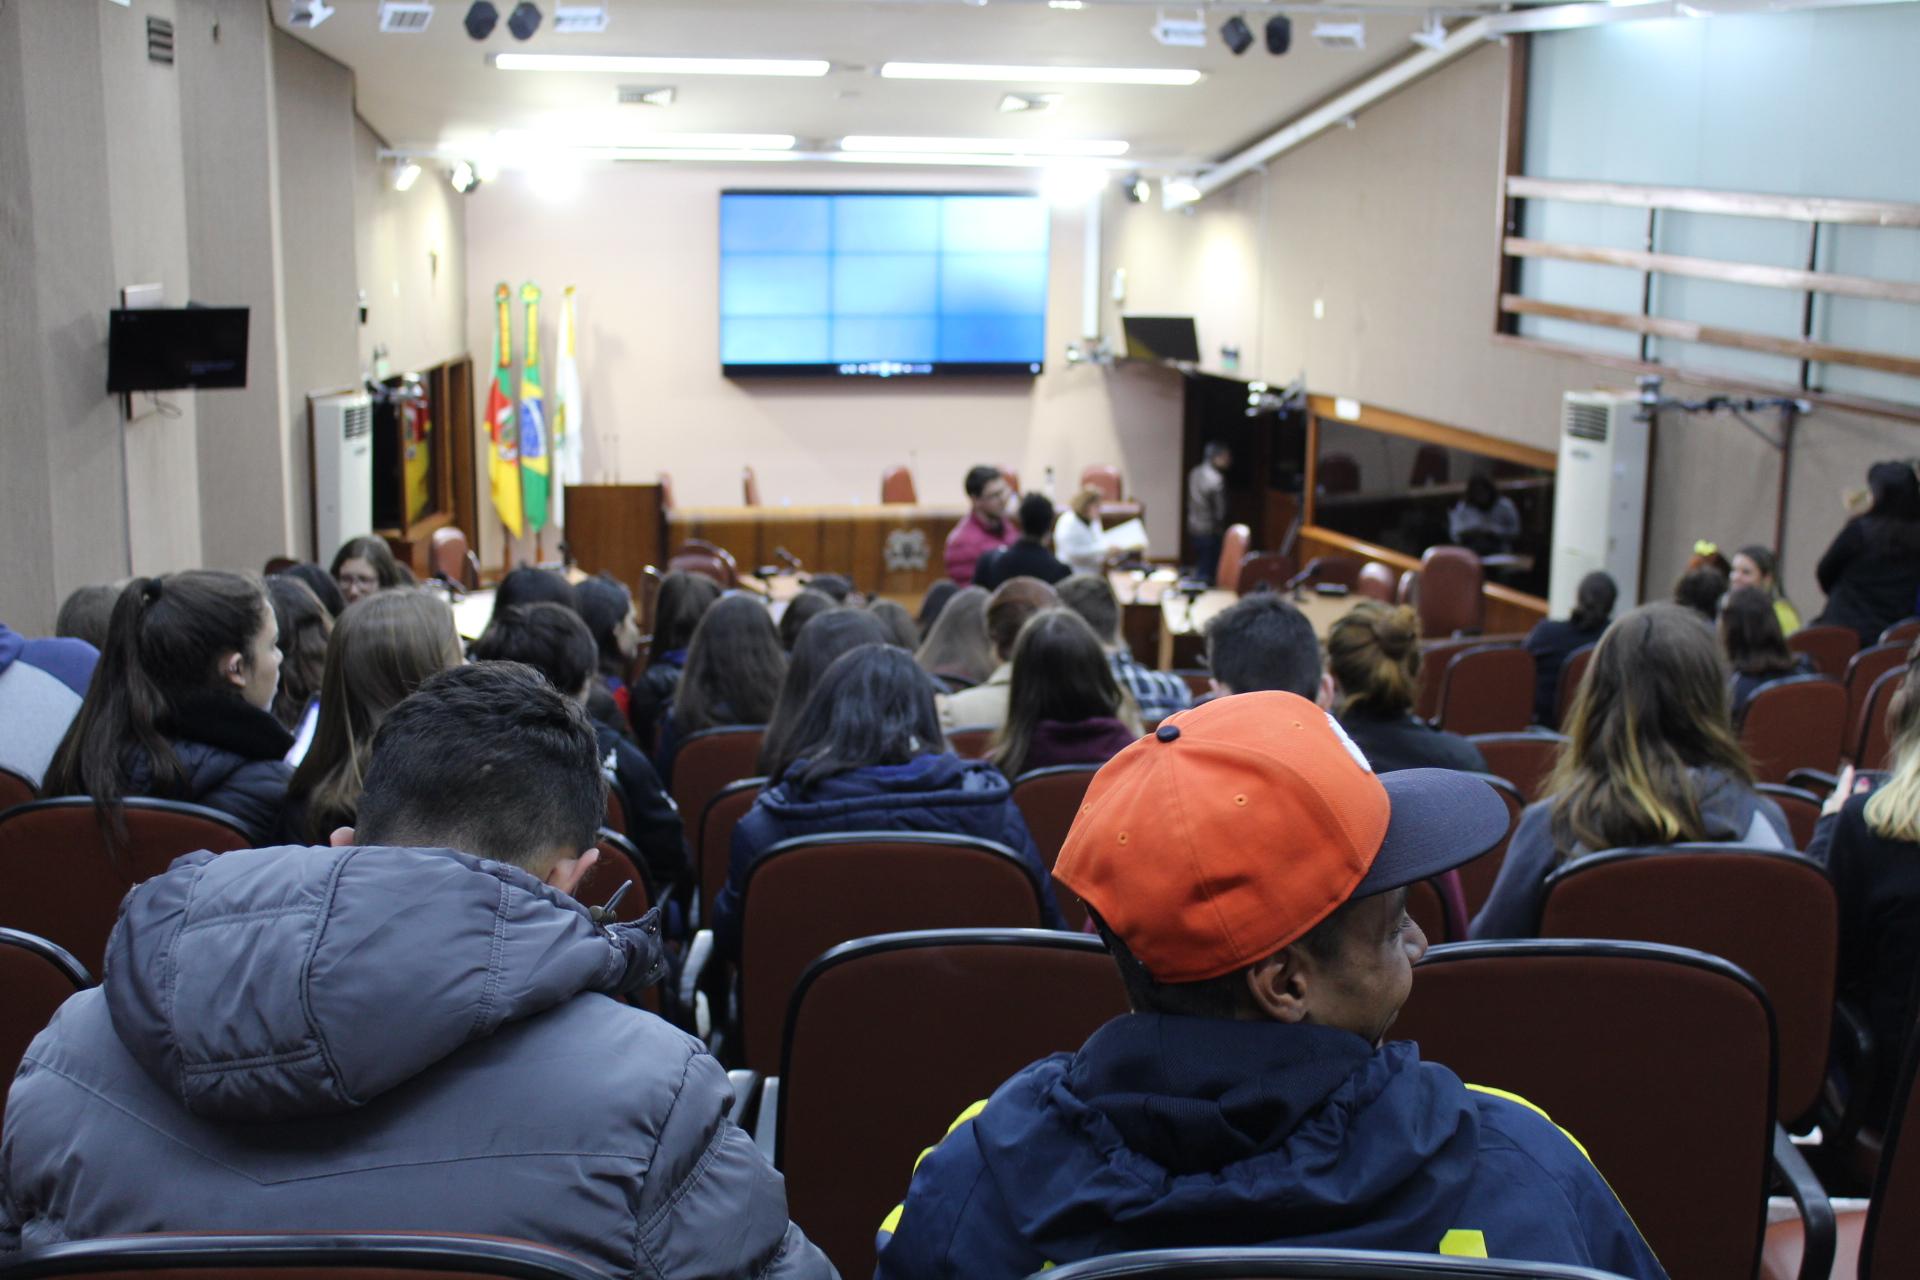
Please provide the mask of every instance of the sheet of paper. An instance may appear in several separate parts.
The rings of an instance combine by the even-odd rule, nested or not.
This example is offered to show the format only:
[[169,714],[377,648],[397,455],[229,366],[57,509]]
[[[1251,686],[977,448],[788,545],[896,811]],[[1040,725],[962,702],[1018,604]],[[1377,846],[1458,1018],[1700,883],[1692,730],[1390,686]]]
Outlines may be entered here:
[[1102,532],[1101,538],[1103,546],[1110,550],[1144,552],[1148,546],[1147,530],[1142,519],[1135,517]]

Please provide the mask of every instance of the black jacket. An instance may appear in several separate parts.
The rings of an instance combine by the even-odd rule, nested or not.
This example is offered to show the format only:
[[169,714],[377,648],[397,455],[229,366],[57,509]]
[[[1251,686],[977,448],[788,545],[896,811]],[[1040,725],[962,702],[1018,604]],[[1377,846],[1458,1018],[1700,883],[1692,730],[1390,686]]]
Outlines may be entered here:
[[1525,637],[1524,646],[1535,658],[1536,683],[1533,718],[1539,723],[1557,727],[1556,705],[1561,674],[1567,657],[1576,649],[1597,642],[1605,629],[1606,623],[1590,628],[1579,627],[1569,620],[1542,620]]
[[1339,717],[1340,725],[1360,748],[1377,774],[1412,768],[1444,768],[1474,772],[1487,772],[1487,764],[1477,748],[1460,735],[1435,729],[1409,713],[1385,718],[1357,709]]
[[605,774],[611,787],[617,792],[625,809],[626,834],[641,854],[656,894],[661,894],[686,877],[688,864],[683,825],[678,811],[646,756],[612,725],[596,720],[594,726]]
[[1051,584],[1061,581],[1072,573],[1072,569],[1039,542],[1023,538],[1017,542],[1001,550],[987,552],[981,556],[976,569],[974,583],[990,590],[1015,577],[1032,577]]
[[636,742],[645,750],[651,750],[657,734],[660,714],[673,698],[686,661],[686,650],[675,650],[658,654],[630,687],[627,716]]
[[125,794],[183,801],[217,809],[233,817],[257,844],[267,842],[279,830],[292,768],[283,761],[294,739],[269,713],[247,704],[236,694],[209,692],[185,697],[159,726],[180,764],[185,780],[183,786],[163,788],[145,751],[136,747],[128,750]]
[[1882,630],[1920,610],[1920,524],[1867,515],[1850,521],[1837,536],[1816,567],[1817,579],[1828,597],[1826,608],[1816,622],[1853,628],[1859,633],[1863,647],[1876,643]]

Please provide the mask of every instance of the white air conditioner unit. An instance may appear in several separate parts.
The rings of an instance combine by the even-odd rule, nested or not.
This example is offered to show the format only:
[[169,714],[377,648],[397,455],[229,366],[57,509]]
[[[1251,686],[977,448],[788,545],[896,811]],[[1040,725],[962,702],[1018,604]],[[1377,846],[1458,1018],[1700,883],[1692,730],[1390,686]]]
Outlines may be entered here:
[[1549,593],[1550,617],[1565,618],[1572,612],[1580,579],[1592,571],[1605,571],[1616,581],[1621,601],[1630,606],[1641,598],[1640,573],[1648,480],[1650,424],[1643,416],[1641,402],[1636,392],[1596,390],[1564,393],[1555,493],[1554,531]]
[[307,397],[313,465],[313,559],[324,564],[347,539],[369,533],[373,524],[372,400],[366,393],[345,392]]

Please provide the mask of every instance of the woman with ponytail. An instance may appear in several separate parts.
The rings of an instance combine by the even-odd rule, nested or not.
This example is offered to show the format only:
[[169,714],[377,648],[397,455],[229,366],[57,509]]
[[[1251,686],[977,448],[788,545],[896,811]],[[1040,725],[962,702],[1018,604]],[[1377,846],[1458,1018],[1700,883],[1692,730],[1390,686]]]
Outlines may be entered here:
[[1326,640],[1330,672],[1335,682],[1337,719],[1378,773],[1432,767],[1481,772],[1487,767],[1478,749],[1459,735],[1435,729],[1413,714],[1420,662],[1418,620],[1413,608],[1368,601],[1357,606],[1333,625]]
[[57,750],[42,787],[45,795],[90,795],[103,819],[118,827],[120,801],[126,797],[157,797],[206,805],[231,815],[257,842],[266,840],[279,824],[291,770],[284,762],[293,738],[270,714],[281,664],[275,615],[259,578],[214,570],[189,572],[133,580],[121,591],[109,623],[107,640],[78,713]]

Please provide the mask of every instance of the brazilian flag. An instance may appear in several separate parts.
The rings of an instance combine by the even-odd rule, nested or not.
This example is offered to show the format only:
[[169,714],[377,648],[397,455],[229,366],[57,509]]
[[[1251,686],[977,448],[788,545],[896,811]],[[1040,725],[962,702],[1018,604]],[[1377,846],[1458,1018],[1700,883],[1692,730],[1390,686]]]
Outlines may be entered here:
[[525,357],[520,389],[520,424],[519,445],[522,470],[522,504],[526,529],[536,533],[546,525],[548,516],[551,460],[540,373],[538,313],[541,290],[529,282],[520,289],[526,317],[526,338]]

